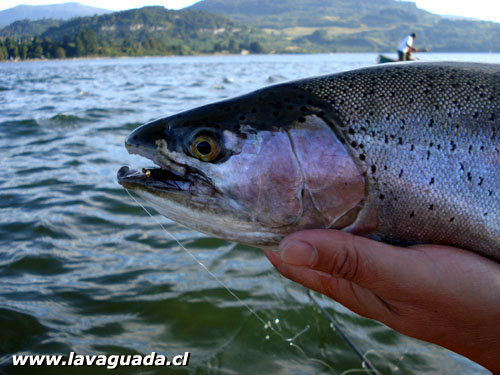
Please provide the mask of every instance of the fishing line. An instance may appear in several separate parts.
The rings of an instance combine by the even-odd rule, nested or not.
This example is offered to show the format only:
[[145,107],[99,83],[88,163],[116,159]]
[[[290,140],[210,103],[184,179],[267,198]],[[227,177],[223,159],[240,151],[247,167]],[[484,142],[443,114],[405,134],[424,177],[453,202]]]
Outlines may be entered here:
[[324,307],[320,305],[318,301],[313,297],[311,292],[308,288],[307,294],[311,301],[315,304],[331,323],[334,328],[341,336],[351,348],[360,358],[362,362],[367,368],[367,370],[371,372],[376,375],[380,375],[380,374],[375,367],[371,362],[346,334],[335,319],[329,314]]
[[[255,310],[242,300],[219,278],[189,250],[169,231],[165,228],[159,220],[149,212],[150,211],[134,197],[128,189],[125,189],[127,193],[158,225],[199,265],[233,297],[264,325],[265,329],[269,328],[270,329],[285,342],[286,342],[292,347],[296,348],[307,360],[318,363],[329,368],[333,372],[333,368],[327,363],[319,359],[309,357],[302,348],[294,343],[293,341],[310,329],[310,326],[308,325],[294,336],[290,338],[286,338],[278,331],[273,327],[270,321],[265,321]],[[280,320],[276,319],[277,323]]]
[[154,216],[134,197],[133,197],[128,189],[125,189],[130,197],[141,207],[145,210],[145,211],[175,242],[197,263],[213,278],[225,289],[242,305],[263,324],[265,328],[269,328],[280,337],[285,341],[289,342],[296,338],[297,335],[291,339],[287,339],[278,332],[272,325],[270,321],[266,322],[259,314],[246,303],[242,300],[218,277],[204,264],[189,250],[169,231],[165,228],[159,220]]

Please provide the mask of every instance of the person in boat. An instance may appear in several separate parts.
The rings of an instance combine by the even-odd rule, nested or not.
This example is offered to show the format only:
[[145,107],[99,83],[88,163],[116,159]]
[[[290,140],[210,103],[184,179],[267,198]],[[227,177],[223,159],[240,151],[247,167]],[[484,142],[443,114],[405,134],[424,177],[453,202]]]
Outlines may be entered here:
[[413,52],[418,52],[418,51],[413,45],[414,41],[417,37],[417,33],[412,33],[404,38],[401,42],[398,49],[398,60],[401,61],[409,61],[414,60],[413,56],[412,55]]

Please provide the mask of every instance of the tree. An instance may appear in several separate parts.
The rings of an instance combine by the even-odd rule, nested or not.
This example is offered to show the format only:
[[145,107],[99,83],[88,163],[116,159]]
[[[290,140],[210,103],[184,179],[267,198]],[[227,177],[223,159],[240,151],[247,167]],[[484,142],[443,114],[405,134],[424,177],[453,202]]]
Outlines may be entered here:
[[234,39],[230,39],[228,44],[228,48],[229,52],[234,53],[238,53],[239,51],[238,45]]
[[8,52],[6,47],[0,40],[0,60],[7,60],[8,58]]
[[28,57],[33,58],[42,58],[44,55],[44,53],[41,40],[37,37],[35,37],[31,43],[31,47],[28,53]]
[[249,47],[250,52],[252,53],[261,54],[259,53],[264,53],[264,49],[260,43],[258,42],[252,42]]
[[80,32],[76,35],[75,40],[75,56],[79,57],[80,56],[85,56],[86,52],[85,46],[81,36],[81,32]]
[[5,44],[7,49],[8,55],[8,57],[12,59],[16,59],[19,58],[19,52],[17,43],[12,40],[13,39],[7,38],[6,37]]
[[55,53],[55,57],[58,59],[62,59],[66,58],[66,54],[65,50],[61,47],[57,47]]

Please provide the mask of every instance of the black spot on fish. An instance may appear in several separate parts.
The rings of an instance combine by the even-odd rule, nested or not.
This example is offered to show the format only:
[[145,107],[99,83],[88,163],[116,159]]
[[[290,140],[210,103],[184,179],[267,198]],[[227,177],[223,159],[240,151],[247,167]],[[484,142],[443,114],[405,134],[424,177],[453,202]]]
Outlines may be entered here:
[[399,174],[399,178],[401,178],[403,175],[404,170],[402,169],[401,169]]
[[451,217],[449,221],[450,222],[452,222],[456,219],[453,217]]
[[371,168],[372,173],[375,173],[376,171],[376,166],[374,165],[372,165]]
[[432,127],[434,124],[434,119],[430,119],[429,123],[429,127]]
[[367,158],[366,157],[364,154],[360,154],[362,155],[359,155],[359,159],[363,161]]
[[301,123],[305,123],[306,121],[307,120],[303,117],[299,117],[298,121]]
[[412,211],[409,216],[411,218],[413,218],[415,216],[415,212],[413,211]]
[[428,209],[431,210],[435,209],[434,208],[433,204],[431,204]]
[[469,172],[467,172],[467,177],[468,181],[471,181],[472,179],[471,173]]
[[244,121],[248,118],[244,115],[241,115],[239,118],[240,121]]
[[384,200],[385,199],[385,195],[381,194],[380,193],[379,198],[380,200]]
[[435,181],[434,177],[432,177],[429,183],[429,185],[433,185]]

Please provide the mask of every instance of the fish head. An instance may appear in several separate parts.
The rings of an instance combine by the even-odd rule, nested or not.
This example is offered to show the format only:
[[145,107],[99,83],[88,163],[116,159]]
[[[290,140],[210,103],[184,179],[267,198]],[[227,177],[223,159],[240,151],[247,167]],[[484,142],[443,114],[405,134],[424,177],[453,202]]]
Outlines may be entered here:
[[134,130],[126,140],[126,148],[131,153],[141,155],[151,160],[159,167],[140,171],[123,167],[118,173],[118,181],[126,188],[132,190],[149,202],[164,216],[199,231],[228,240],[263,247],[274,247],[285,235],[298,230],[312,228],[343,228],[354,222],[364,195],[364,178],[342,141],[328,123],[327,104],[303,91],[286,85],[267,88],[241,97],[208,105],[148,123]]

